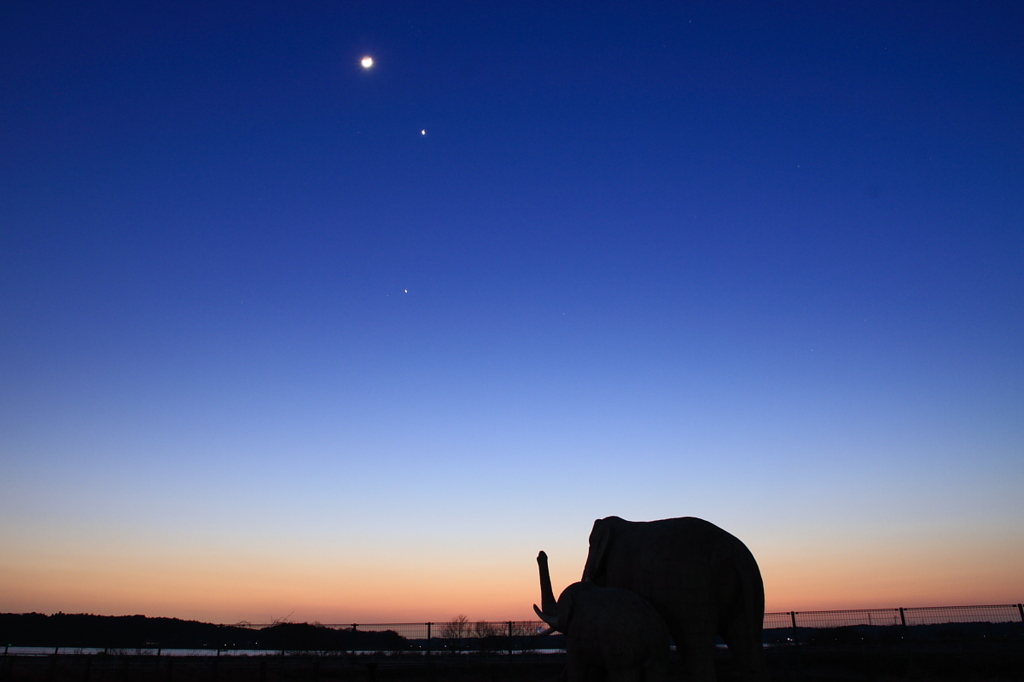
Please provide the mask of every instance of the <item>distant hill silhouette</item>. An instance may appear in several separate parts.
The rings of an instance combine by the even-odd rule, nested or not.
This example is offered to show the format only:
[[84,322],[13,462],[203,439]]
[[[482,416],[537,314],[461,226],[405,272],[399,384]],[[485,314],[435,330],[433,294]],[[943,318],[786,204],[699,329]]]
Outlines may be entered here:
[[0,644],[19,646],[104,647],[133,648],[245,648],[338,651],[355,649],[366,650],[402,651],[410,648],[410,642],[393,631],[373,632],[341,630],[305,623],[281,623],[259,629],[182,620],[173,618],[153,618],[142,616],[106,616],[58,613],[53,615],[31,613],[27,614],[0,614]]

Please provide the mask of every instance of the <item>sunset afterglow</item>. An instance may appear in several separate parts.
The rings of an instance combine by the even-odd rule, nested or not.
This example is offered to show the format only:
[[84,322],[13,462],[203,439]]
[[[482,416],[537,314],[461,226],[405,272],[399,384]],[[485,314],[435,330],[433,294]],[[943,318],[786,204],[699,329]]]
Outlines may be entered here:
[[793,6],[644,3],[591,12],[548,3],[473,3],[451,7],[401,2],[218,6],[143,3],[58,10],[28,3],[0,23],[0,593],[0,612],[139,614],[213,621],[358,623],[530,619],[539,596],[537,552],[548,553],[555,590],[581,579],[594,519],[701,517],[740,537],[760,563],[769,611],[1021,602],[1024,559],[1024,191],[1022,12],[1015,3],[927,7],[823,3]]

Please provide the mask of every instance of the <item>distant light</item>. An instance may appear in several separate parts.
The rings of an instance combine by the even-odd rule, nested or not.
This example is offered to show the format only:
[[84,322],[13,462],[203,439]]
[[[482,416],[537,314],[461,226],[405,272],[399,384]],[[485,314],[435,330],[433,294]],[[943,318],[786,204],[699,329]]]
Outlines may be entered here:
[[361,64],[363,68],[368,69],[373,66],[374,62],[373,58],[369,56],[364,56],[361,60]]
[[426,135],[426,133],[425,129],[422,129],[421,131],[421,135]]
[[406,293],[408,293],[408,290],[406,289],[403,291]]

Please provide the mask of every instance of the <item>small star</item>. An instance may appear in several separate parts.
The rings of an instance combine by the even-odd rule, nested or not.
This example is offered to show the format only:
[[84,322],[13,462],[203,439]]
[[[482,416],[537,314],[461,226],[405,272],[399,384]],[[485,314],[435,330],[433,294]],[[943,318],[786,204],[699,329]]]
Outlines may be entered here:
[[421,135],[426,135],[426,130],[424,129],[421,130]]
[[364,56],[360,62],[364,69],[368,69],[373,66],[374,62],[373,58],[369,56]]

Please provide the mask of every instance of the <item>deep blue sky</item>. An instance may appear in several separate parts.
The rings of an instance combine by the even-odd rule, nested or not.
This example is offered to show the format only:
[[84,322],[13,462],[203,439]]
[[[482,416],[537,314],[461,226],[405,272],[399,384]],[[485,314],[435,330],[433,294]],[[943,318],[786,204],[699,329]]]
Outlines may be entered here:
[[[1024,9],[1019,3],[577,3],[178,3],[160,9],[129,3],[17,3],[6,5],[0,25],[0,470],[0,583],[0,610],[78,610],[258,620],[288,612],[321,620],[445,617],[461,609],[474,617],[525,617],[535,589],[534,552],[547,549],[557,583],[577,578],[593,518],[700,515],[740,535],[761,559],[771,608],[912,601],[1021,600],[1008,586],[1019,573],[1024,446]],[[411,563],[433,567],[423,586],[400,596],[387,580],[413,585]],[[870,559],[899,545],[906,567]],[[180,558],[176,588],[156,569]],[[223,597],[238,576],[260,588]],[[366,589],[325,587],[339,575]]]

